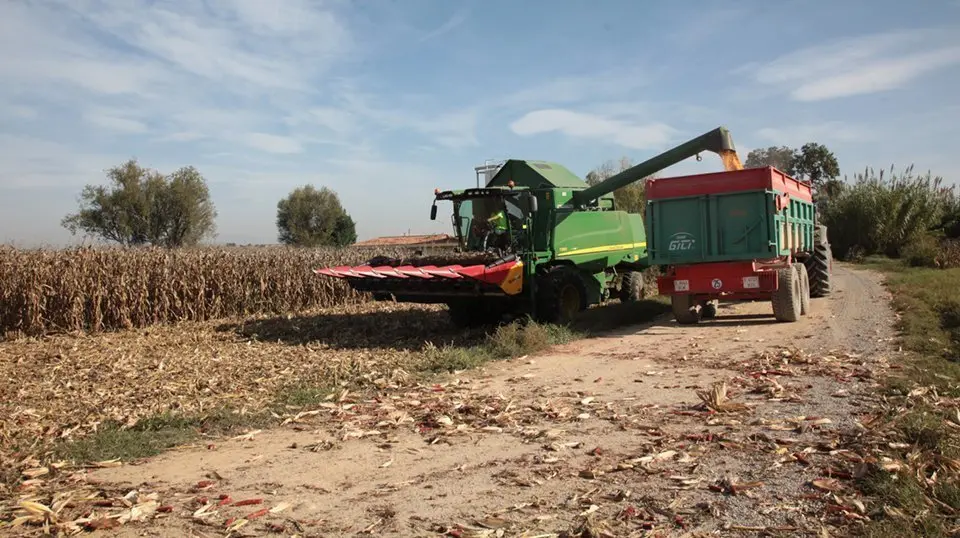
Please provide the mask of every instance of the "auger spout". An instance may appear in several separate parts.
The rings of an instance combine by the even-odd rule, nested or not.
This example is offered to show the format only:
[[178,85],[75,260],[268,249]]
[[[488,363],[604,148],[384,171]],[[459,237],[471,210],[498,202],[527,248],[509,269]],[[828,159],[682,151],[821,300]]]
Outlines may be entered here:
[[573,201],[575,205],[582,206],[633,182],[649,176],[657,172],[704,151],[712,151],[722,156],[724,152],[736,152],[730,132],[722,126],[675,147],[606,179],[598,184],[573,194]]

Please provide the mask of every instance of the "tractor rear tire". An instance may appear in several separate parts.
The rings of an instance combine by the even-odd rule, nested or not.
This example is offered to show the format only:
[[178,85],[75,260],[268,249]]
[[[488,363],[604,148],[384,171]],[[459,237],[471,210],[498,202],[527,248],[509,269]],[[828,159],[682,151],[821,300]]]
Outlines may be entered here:
[[826,228],[819,225],[815,230],[814,250],[804,261],[810,281],[810,297],[818,298],[826,296],[831,292],[832,250],[827,239]]
[[801,314],[801,287],[799,273],[792,265],[791,267],[778,270],[778,288],[774,293],[771,301],[775,318],[779,321],[784,322],[794,322],[798,320]]
[[803,264],[797,263],[793,265],[797,272],[800,279],[801,297],[801,315],[808,315],[810,312],[811,297],[810,292],[810,285],[808,272],[806,268]]
[[557,266],[539,277],[537,296],[537,322],[565,325],[573,321],[577,313],[586,308],[586,290],[583,282],[576,270],[565,266]]
[[634,302],[642,299],[644,290],[644,273],[635,271],[624,272],[622,276],[621,286],[619,292],[619,297],[621,302]]
[[702,318],[702,311],[696,301],[689,295],[671,295],[672,310],[677,323],[683,325],[695,324],[700,322]]

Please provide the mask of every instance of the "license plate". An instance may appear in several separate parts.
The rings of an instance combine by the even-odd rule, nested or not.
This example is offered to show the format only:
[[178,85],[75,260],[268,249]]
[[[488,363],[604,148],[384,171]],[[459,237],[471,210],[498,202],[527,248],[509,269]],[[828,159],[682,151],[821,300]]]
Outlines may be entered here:
[[754,289],[759,288],[759,276],[750,276],[748,277],[743,277],[743,287],[747,289]]
[[674,291],[689,291],[689,280],[674,280]]

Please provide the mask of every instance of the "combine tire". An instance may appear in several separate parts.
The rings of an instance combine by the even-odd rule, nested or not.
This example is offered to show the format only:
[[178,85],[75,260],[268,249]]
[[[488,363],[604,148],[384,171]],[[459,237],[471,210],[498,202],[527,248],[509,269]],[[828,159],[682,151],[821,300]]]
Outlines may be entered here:
[[804,265],[799,263],[794,265],[794,267],[797,271],[800,281],[801,295],[801,315],[808,315],[810,311],[811,296],[810,293],[810,285],[808,272]]
[[643,299],[644,279],[644,273],[635,271],[627,271],[622,276],[621,287],[619,291],[619,298],[621,302],[634,302]]
[[548,323],[565,325],[571,322],[577,314],[585,308],[586,298],[586,291],[582,280],[575,270],[564,266],[559,266],[541,276],[538,285],[537,320],[543,323]]
[[686,325],[699,323],[701,321],[702,311],[690,295],[671,295],[672,310],[675,318],[678,324]]
[[815,240],[813,253],[804,260],[810,283],[810,296],[816,298],[823,297],[829,294],[831,290],[832,252],[831,248],[827,240],[825,227],[820,226],[815,229]]
[[792,266],[778,271],[778,290],[774,292],[772,299],[773,312],[776,319],[782,322],[794,322],[798,320],[801,314],[801,286],[799,272]]

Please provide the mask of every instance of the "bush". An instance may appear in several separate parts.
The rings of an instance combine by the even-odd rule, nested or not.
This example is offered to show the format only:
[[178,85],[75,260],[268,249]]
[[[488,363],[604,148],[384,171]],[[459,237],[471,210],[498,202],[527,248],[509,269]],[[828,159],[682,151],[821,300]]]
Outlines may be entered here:
[[936,238],[929,235],[924,235],[919,237],[912,243],[903,248],[903,258],[905,263],[912,267],[937,267],[938,258],[940,254],[940,245]]
[[909,267],[926,267],[944,269],[960,267],[960,240],[941,238],[929,234],[920,237],[913,243],[905,247],[903,251],[903,260]]
[[930,175],[914,175],[912,166],[899,174],[891,167],[888,177],[883,171],[876,175],[871,167],[855,177],[855,181],[835,195],[823,212],[822,221],[827,224],[834,255],[845,260],[855,249],[864,255],[882,254],[896,258],[901,257],[907,247],[919,243],[928,232],[943,227],[944,216],[957,207],[957,197],[952,188],[942,187],[943,178]]

